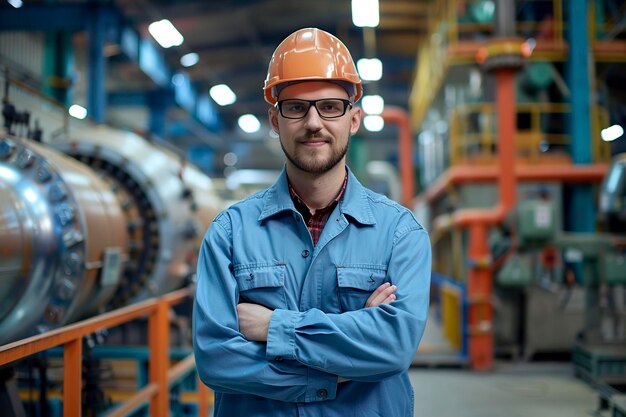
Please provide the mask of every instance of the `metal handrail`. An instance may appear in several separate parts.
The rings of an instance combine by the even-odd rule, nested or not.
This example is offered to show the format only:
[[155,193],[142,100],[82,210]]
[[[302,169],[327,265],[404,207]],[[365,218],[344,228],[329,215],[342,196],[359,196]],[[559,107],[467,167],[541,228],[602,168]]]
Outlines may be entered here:
[[[469,149],[473,149],[474,153],[489,158],[495,156],[495,147],[497,143],[494,120],[496,112],[494,103],[467,103],[452,110],[450,117],[450,165],[453,166],[467,159]],[[528,114],[530,118],[530,129],[517,130],[516,143],[518,157],[526,156],[532,161],[538,161],[542,156],[539,145],[543,141],[551,145],[569,145],[569,133],[548,133],[543,130],[541,124],[541,115],[558,114],[565,115],[570,112],[570,105],[561,103],[520,103],[516,105],[517,114]],[[592,114],[593,135],[591,139],[593,148],[592,161],[597,162],[607,162],[610,156],[610,150],[608,144],[600,139],[599,127],[608,125],[608,115],[606,109],[593,105]],[[485,121],[483,126],[474,126],[473,131],[468,124],[470,115],[481,116]]]
[[[0,367],[45,350],[64,345],[63,417],[81,416],[82,362],[82,338],[92,333],[112,327],[143,317],[148,316],[148,334],[150,358],[149,371],[149,384],[108,415],[114,417],[120,417],[128,414],[146,402],[150,401],[150,416],[155,417],[167,417],[169,413],[169,384],[191,369],[195,364],[192,356],[185,359],[173,367],[169,368],[169,326],[168,313],[171,306],[178,304],[193,295],[193,288],[188,287],[156,298],[152,298],[141,302],[41,334],[0,346]],[[199,396],[199,416],[206,417],[208,412],[208,391],[199,380],[198,386]]]

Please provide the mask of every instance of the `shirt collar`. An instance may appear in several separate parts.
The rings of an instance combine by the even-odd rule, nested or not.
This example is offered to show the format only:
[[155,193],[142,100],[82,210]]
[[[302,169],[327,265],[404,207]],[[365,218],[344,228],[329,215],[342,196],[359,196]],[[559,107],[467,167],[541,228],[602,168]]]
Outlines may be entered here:
[[[346,187],[348,179],[348,173],[346,169],[343,183],[339,193],[328,205],[323,208],[316,210],[316,213],[326,211],[335,206],[341,199],[344,194]],[[288,182],[289,192],[291,197],[294,202],[296,209],[305,209],[308,211],[310,211],[309,207],[305,204],[303,200],[298,194],[291,183],[287,177]]]
[[[366,190],[355,177],[349,168],[346,169],[348,175],[346,188],[343,195],[339,203],[340,212],[349,216],[358,222],[365,225],[372,225],[376,224],[372,211],[370,202]],[[285,168],[284,168],[274,184],[267,191],[263,197],[263,208],[258,220],[262,221],[274,215],[284,211],[297,211],[295,207],[289,191],[289,186]]]

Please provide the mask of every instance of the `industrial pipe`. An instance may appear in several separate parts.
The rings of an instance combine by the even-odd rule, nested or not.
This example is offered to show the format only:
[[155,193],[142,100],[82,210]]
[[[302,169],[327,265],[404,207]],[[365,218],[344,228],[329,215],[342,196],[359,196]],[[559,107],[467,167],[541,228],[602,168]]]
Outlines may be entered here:
[[415,193],[413,154],[413,145],[411,132],[409,115],[405,110],[399,107],[391,106],[386,106],[381,115],[384,121],[388,123],[392,123],[397,125],[399,131],[398,144],[398,156],[401,181],[401,190],[402,204],[409,208]]

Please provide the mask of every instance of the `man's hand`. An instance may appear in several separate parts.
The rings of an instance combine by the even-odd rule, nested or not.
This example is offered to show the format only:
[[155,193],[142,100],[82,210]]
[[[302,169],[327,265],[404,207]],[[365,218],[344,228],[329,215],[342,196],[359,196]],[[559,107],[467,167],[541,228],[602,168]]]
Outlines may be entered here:
[[[266,342],[270,322],[273,311],[261,305],[249,303],[239,303],[237,308],[239,323],[239,331],[250,341]],[[382,304],[388,304],[392,302],[396,299],[395,293],[397,287],[388,283],[384,283],[375,290],[368,298],[364,307],[375,307]]]
[[237,309],[239,324],[239,329],[246,339],[251,341],[266,342],[270,322],[273,311],[261,305],[249,303],[241,303],[237,305]]
[[370,296],[365,303],[365,307],[375,307],[382,304],[388,304],[396,299],[395,292],[397,290],[397,286],[391,285],[388,281],[379,286]]
[[[395,292],[397,290],[397,286],[391,285],[388,281],[379,286],[370,296],[366,302],[365,307],[375,307],[382,304],[388,304],[396,299]],[[350,382],[352,380],[339,376],[338,377],[338,383]]]

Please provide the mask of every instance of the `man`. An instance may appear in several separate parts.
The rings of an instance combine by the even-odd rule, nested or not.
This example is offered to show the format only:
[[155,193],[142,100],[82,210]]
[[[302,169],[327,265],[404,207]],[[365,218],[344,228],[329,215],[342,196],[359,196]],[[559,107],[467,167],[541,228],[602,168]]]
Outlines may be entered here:
[[361,110],[353,105],[362,95],[362,86],[349,51],[337,38],[323,31],[310,28],[297,31],[280,43],[273,56],[264,88],[266,100],[274,106],[269,110],[269,123],[278,134],[286,159],[286,167],[273,186],[236,204],[217,216],[205,237],[199,256],[193,335],[197,368],[202,381],[215,391],[214,416],[340,417],[353,416],[413,417],[413,391],[406,373],[424,330],[427,314],[431,257],[428,235],[407,209],[363,187],[346,167],[345,160],[349,139],[360,127]]

